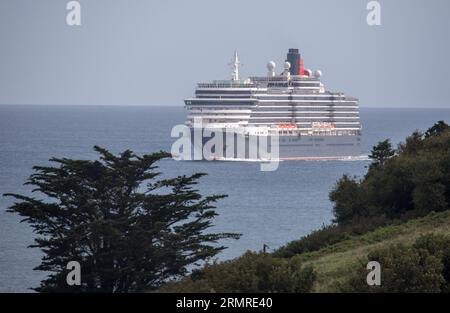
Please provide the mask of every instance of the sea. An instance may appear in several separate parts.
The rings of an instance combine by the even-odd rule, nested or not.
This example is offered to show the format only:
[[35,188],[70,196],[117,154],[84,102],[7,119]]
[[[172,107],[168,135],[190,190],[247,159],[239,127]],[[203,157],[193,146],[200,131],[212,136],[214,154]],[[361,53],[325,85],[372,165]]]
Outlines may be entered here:
[[[332,222],[334,205],[329,201],[329,192],[344,173],[358,178],[364,175],[370,162],[367,158],[372,146],[381,140],[389,138],[396,145],[415,130],[425,130],[439,120],[450,122],[450,109],[413,108],[360,108],[363,130],[361,158],[354,160],[312,161],[282,161],[276,171],[262,172],[258,162],[240,162],[176,161],[171,159],[160,162],[160,171],[167,177],[203,172],[209,174],[200,180],[198,188],[203,195],[224,194],[229,196],[217,203],[217,216],[211,231],[241,233],[242,237],[238,240],[225,240],[220,243],[228,247],[216,257],[220,261],[235,258],[248,250],[259,251],[266,245],[269,252]],[[50,157],[63,157],[81,159],[94,159],[98,157],[93,148],[95,144],[116,153],[129,149],[138,154],[150,153],[162,150],[169,151],[175,139],[170,136],[172,127],[184,123],[186,112],[182,106],[112,106],[0,105],[0,194],[11,192],[30,195],[30,186],[23,185],[35,165],[48,165]],[[46,274],[34,270],[43,255],[37,248],[28,248],[35,236],[28,225],[20,222],[20,216],[5,211],[13,200],[0,196],[0,292],[29,292],[31,287],[37,287]]]

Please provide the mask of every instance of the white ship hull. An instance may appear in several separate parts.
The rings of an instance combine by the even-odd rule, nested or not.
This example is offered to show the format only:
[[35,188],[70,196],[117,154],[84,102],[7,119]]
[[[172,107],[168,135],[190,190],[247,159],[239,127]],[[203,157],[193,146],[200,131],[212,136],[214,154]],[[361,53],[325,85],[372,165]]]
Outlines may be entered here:
[[246,136],[233,134],[233,140],[225,138],[230,134],[223,134],[222,143],[222,152],[210,145],[205,147],[212,137],[204,137],[200,140],[195,140],[193,130],[191,133],[191,159],[199,159],[198,156],[202,156],[201,159],[218,160],[265,160],[270,159],[293,160],[303,159],[307,160],[316,159],[338,159],[355,157],[359,157],[361,153],[361,135],[344,135],[340,136],[324,135],[278,136],[278,150],[273,146],[276,141],[271,140],[270,136]]

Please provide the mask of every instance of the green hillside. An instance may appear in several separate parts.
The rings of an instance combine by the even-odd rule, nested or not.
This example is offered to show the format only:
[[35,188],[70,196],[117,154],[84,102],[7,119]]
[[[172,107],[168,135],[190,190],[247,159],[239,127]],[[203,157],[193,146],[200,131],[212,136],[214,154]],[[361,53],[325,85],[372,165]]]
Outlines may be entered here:
[[[424,217],[410,220],[402,224],[380,227],[373,231],[357,236],[350,236],[336,243],[325,246],[317,251],[301,253],[290,257],[280,258],[267,253],[253,253],[249,252],[234,260],[208,265],[196,274],[174,283],[166,284],[158,292],[337,292],[341,292],[343,285],[347,291],[350,285],[352,291],[370,292],[375,290],[354,283],[349,285],[349,280],[356,279],[364,282],[367,271],[365,268],[369,254],[379,251],[399,252],[397,259],[401,267],[405,267],[405,273],[393,273],[388,271],[392,264],[382,264],[383,285],[385,279],[388,284],[388,292],[397,291],[408,292],[425,291],[427,284],[422,282],[406,282],[403,286],[397,287],[387,281],[392,280],[401,280],[405,277],[423,277],[428,275],[434,288],[430,291],[445,291],[445,287],[440,287],[435,285],[445,285],[445,281],[438,282],[432,275],[443,271],[445,276],[445,270],[450,264],[444,260],[444,267],[431,268],[431,275],[426,270],[428,263],[424,263],[418,259],[408,263],[407,257],[402,250],[398,250],[398,244],[410,249],[425,235],[444,235],[446,241],[442,243],[448,247],[450,243],[450,211],[437,213],[433,212]],[[422,241],[422,248],[429,249],[439,249],[438,244],[439,239],[432,237],[424,246]],[[408,272],[408,267],[415,267],[418,263],[420,268],[413,268],[413,272]],[[415,275],[414,270],[418,270],[419,275]],[[411,286],[416,289],[408,290]]]
[[304,265],[311,265],[317,273],[317,278],[312,291],[319,292],[330,292],[335,291],[336,283],[344,280],[351,274],[355,272],[358,267],[361,267],[360,260],[367,256],[368,253],[378,248],[383,248],[394,244],[401,243],[407,245],[412,245],[416,239],[423,235],[432,233],[439,234],[450,235],[450,211],[438,213],[432,213],[425,217],[417,219],[411,220],[403,224],[379,228],[374,231],[368,233],[360,236],[355,236],[341,242],[326,247],[320,250],[295,256]]

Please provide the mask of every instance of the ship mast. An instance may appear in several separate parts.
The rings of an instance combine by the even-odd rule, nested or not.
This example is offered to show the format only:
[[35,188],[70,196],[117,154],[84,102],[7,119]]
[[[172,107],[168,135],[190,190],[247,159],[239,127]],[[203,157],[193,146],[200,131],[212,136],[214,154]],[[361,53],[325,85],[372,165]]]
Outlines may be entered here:
[[241,64],[239,61],[238,56],[238,54],[236,50],[235,49],[234,56],[234,57],[231,63],[228,64],[231,65],[232,71],[232,81],[238,81],[239,79],[239,68]]

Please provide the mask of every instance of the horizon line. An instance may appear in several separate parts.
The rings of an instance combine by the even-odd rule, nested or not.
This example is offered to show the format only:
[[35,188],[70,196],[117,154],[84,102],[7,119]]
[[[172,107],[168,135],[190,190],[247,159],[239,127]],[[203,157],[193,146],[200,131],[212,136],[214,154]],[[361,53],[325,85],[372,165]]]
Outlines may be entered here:
[[[178,108],[176,107],[184,108],[184,105],[180,104],[84,104],[80,103],[76,104],[64,104],[48,103],[44,104],[40,103],[18,103],[12,104],[4,103],[0,103],[0,106],[58,106],[62,107],[67,106],[93,107],[165,107]],[[429,106],[431,107],[425,106],[378,106],[368,105],[366,106],[360,105],[359,108],[368,109],[450,109],[450,107],[440,106]]]

